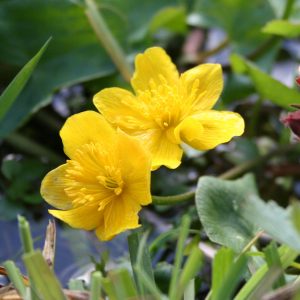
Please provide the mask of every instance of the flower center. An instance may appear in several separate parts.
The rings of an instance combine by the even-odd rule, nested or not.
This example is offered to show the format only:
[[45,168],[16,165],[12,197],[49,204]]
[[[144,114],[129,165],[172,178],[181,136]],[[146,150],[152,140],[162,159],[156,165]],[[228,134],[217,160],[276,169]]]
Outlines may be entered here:
[[67,161],[67,165],[65,178],[66,186],[64,190],[67,196],[72,199],[73,207],[77,207],[81,205],[88,205],[97,202],[99,203],[99,210],[103,209],[113,198],[113,195],[120,195],[124,189],[124,184],[119,166],[118,158],[114,155],[113,151],[108,151],[104,150],[101,144],[96,144],[90,143],[82,146],[76,153],[72,160]]
[[104,176],[98,176],[97,178],[100,184],[101,184],[106,188],[113,191],[116,195],[120,195],[121,194],[123,190],[123,186],[124,184],[122,180],[123,179],[117,178],[113,178],[109,176],[108,177]]

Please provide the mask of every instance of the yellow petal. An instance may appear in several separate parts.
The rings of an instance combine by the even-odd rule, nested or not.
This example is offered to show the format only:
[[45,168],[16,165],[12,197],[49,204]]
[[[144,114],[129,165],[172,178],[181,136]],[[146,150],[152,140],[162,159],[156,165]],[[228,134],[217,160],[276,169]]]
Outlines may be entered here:
[[151,148],[150,150],[152,154],[152,170],[156,170],[157,169],[161,166],[163,165],[171,169],[175,169],[176,168],[181,164],[181,160],[183,152],[183,151],[179,145],[171,142],[169,140],[164,134],[156,134],[151,136]]
[[103,220],[103,215],[102,211],[98,211],[98,203],[91,205],[84,205],[73,209],[67,210],[49,210],[49,213],[55,217],[63,221],[68,224],[72,227],[82,229],[88,230],[92,230],[98,227]]
[[124,192],[128,197],[134,199],[138,204],[145,205],[150,204],[152,200],[150,192],[151,159],[151,155],[146,150],[138,139],[129,136],[120,130],[118,130],[118,143],[121,155],[120,160],[120,164],[122,176],[124,183],[125,187]]
[[116,126],[129,133],[134,130],[139,130],[148,127],[149,121],[140,113],[143,109],[142,104],[133,94],[124,89],[118,88],[108,88],[101,91],[95,95],[93,100],[94,104],[97,108],[111,124],[113,124]]
[[222,112],[210,110],[212,111],[204,111],[201,113],[189,117],[180,124],[178,126],[177,130],[182,140],[189,145],[199,150],[206,150],[211,149],[215,147],[220,144],[225,143],[229,141],[235,136],[239,136],[243,134],[244,130],[244,120],[239,114],[232,112],[220,111]]
[[113,128],[109,124],[99,113],[91,111],[87,111],[80,113],[76,114],[68,118],[66,122],[60,131],[60,135],[62,139],[64,147],[64,152],[71,158],[73,157],[77,149],[81,146],[92,142],[97,143],[103,143],[106,145],[112,144],[115,139],[116,134]]
[[219,97],[222,91],[223,87],[223,82],[221,65],[217,64],[202,64],[187,71],[182,74],[180,78],[180,92],[182,100],[187,105],[185,106],[190,106],[190,112],[193,113],[198,112],[202,110],[208,110],[212,108],[215,104]]
[[172,62],[170,58],[167,54],[162,48],[158,47],[148,48],[143,54],[137,54],[135,61],[135,72],[131,81],[132,86],[137,93],[140,91],[151,90],[154,86],[158,86],[162,84],[166,84],[170,86],[174,86],[177,85],[179,76],[176,67]]
[[41,194],[44,199],[51,205],[59,209],[68,209],[72,207],[72,203],[71,199],[69,199],[65,193],[64,188],[67,188],[65,173],[68,164],[64,164],[53,170],[48,173],[43,180],[41,186]]
[[121,196],[117,197],[106,206],[103,212],[104,218],[104,223],[100,224],[100,225],[96,230],[96,234],[100,240],[110,240],[116,235],[122,232],[127,230],[136,228],[140,226],[138,222],[138,213],[140,209],[139,205],[133,201],[127,201]]

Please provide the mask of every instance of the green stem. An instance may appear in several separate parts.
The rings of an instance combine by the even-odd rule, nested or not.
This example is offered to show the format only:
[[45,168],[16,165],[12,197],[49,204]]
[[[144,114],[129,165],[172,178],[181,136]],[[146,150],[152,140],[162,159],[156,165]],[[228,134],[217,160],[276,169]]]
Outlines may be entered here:
[[14,285],[20,296],[24,299],[25,299],[26,295],[26,286],[25,286],[23,278],[19,270],[13,261],[7,261],[3,264],[6,269],[10,280]]
[[64,160],[63,158],[47,148],[39,144],[20,134],[16,133],[14,133],[9,136],[5,141],[12,146],[29,154],[37,156],[42,156],[48,158],[49,161],[54,164],[61,164]]
[[28,222],[24,217],[20,216],[18,216],[19,230],[21,238],[22,243],[23,245],[23,249],[24,253],[30,253],[34,251],[33,243],[30,230],[30,226]]
[[183,193],[178,195],[170,196],[154,196],[153,194],[152,198],[153,204],[158,205],[164,205],[180,203],[186,201],[191,200],[194,198],[195,194],[194,190],[189,192]]
[[284,20],[288,19],[292,11],[293,6],[295,2],[295,0],[287,0],[286,3],[285,7],[282,17],[283,21]]
[[202,63],[205,59],[206,58],[215,54],[219,52],[225,48],[229,45],[230,41],[228,38],[225,38],[221,43],[214,48],[206,51],[200,52],[197,59],[197,63]]
[[184,252],[185,242],[188,236],[191,220],[189,216],[188,215],[184,215],[181,222],[180,231],[177,244],[175,256],[174,265],[172,272],[170,285],[169,290],[169,299],[172,300],[179,299],[177,298],[178,294],[178,291],[179,279]]
[[101,280],[102,276],[100,272],[98,271],[94,272],[93,272],[91,276],[91,280],[90,295],[89,300],[99,300],[101,295]]
[[[297,149],[298,145],[287,145],[289,146],[282,147],[273,151],[272,151],[267,154],[251,160],[245,162],[237,166],[236,166],[222,174],[218,176],[218,178],[225,179],[232,179],[243,174],[257,166],[261,164],[265,164],[269,159],[275,156],[284,154],[290,151]],[[180,203],[188,201],[194,199],[195,195],[195,191],[191,191],[177,195],[171,196],[157,196],[153,195],[152,198],[153,204],[158,205],[171,205]]]
[[102,45],[108,53],[123,77],[129,83],[133,72],[131,67],[127,61],[125,54],[115,38],[112,34],[100,12],[94,0],[85,0],[86,8],[85,12],[90,23],[95,33]]

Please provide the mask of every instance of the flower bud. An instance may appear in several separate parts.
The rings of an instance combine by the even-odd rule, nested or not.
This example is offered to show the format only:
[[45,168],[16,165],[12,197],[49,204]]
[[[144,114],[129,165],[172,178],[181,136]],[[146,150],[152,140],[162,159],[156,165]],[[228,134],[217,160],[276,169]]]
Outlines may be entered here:
[[285,125],[289,127],[297,139],[298,140],[300,140],[300,110],[287,114],[287,116],[286,116],[281,119],[281,122]]

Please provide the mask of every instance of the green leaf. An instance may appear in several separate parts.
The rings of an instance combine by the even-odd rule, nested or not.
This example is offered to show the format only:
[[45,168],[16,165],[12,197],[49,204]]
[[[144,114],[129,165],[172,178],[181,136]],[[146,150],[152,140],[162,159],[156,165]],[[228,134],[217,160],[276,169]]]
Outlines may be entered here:
[[[49,36],[53,37],[50,47],[37,68],[21,96],[15,102],[0,125],[0,138],[6,136],[28,118],[30,114],[45,105],[50,103],[52,93],[59,88],[106,76],[115,72],[115,68],[110,59],[102,47],[87,20],[83,6],[77,5],[68,0],[54,0],[48,1],[32,0],[28,1],[18,0],[3,0],[1,4],[0,17],[1,21],[0,32],[0,40],[6,42],[1,44],[0,51],[0,62],[14,68],[19,68],[34,54],[36,50]],[[103,0],[98,2],[109,28],[128,54],[136,53],[137,49],[132,49],[130,42],[134,38],[135,42],[140,41],[146,36],[147,26],[154,14],[163,7],[177,4],[175,0],[156,1],[146,0],[142,2],[137,0]],[[137,37],[141,30],[145,33]],[[147,47],[150,41],[142,46]],[[3,72],[0,67],[0,75]]]
[[155,33],[157,30],[162,29],[166,29],[172,32],[176,33],[183,34],[187,31],[186,16],[186,12],[184,7],[177,6],[179,7],[167,7],[162,9],[157,13],[154,16],[151,21],[149,25],[149,30],[151,34]]
[[[258,269],[255,273],[247,282],[241,289],[235,297],[234,300],[241,300],[250,299],[249,296],[262,281],[267,275],[268,278],[268,269],[267,264],[264,264],[263,266]],[[292,249],[287,246],[283,245],[278,250],[282,267],[283,267],[283,269],[287,268],[296,258],[298,256],[299,252]]]
[[204,257],[201,251],[198,246],[199,245],[195,245],[192,250],[191,253],[188,257],[188,258],[180,275],[178,288],[177,293],[177,299],[181,299],[181,297],[184,292],[188,286],[189,283],[194,279],[197,274],[201,269],[203,265]]
[[36,251],[28,253],[23,255],[23,260],[29,275],[30,283],[33,284],[36,291],[40,298],[46,300],[54,300],[52,299],[61,300],[66,300],[62,289],[58,280],[44,259],[40,251]]
[[262,28],[262,32],[276,35],[289,38],[294,38],[299,36],[300,34],[300,23],[294,23],[290,21],[286,20],[273,20],[269,22]]
[[231,64],[235,72],[240,73],[245,73],[249,75],[257,91],[261,96],[262,98],[267,99],[271,101],[275,104],[287,109],[290,109],[289,104],[300,102],[300,94],[296,89],[290,88],[286,86],[266,73],[261,70],[254,64],[242,57],[236,54],[232,54],[230,58]]
[[8,276],[10,280],[11,281],[21,297],[26,300],[26,287],[24,283],[24,280],[19,269],[17,267],[13,261],[7,260],[9,261],[4,262],[3,264],[7,271]]
[[228,37],[231,41],[231,47],[239,53],[249,53],[265,40],[263,33],[261,33],[261,27],[267,22],[275,18],[274,13],[268,1],[262,0],[254,0],[250,1],[238,0],[213,0],[199,0],[195,2],[194,13],[190,19],[190,24],[195,25],[215,28],[217,26],[226,32]]
[[297,201],[293,201],[291,205],[291,218],[294,226],[298,233],[300,234],[300,203]]
[[[234,261],[234,255],[232,249],[227,249],[221,248],[214,259],[213,268],[213,276],[212,296],[212,300],[230,300],[238,284],[242,278],[247,268],[247,259],[245,255],[241,255],[238,259]],[[213,277],[217,276],[217,279]],[[215,284],[213,283],[215,279]]]
[[230,270],[234,261],[234,253],[232,249],[223,247],[219,250],[215,256],[213,261],[212,280],[212,298],[215,299],[217,294],[223,283],[223,279],[225,278],[227,274]]
[[172,299],[177,299],[178,293],[177,288],[178,288],[181,266],[184,254],[184,250],[185,242],[188,236],[190,227],[191,221],[190,217],[188,215],[184,215],[181,221],[179,234],[177,243],[175,256],[174,263],[174,269],[173,267],[169,291],[169,298]]
[[154,283],[154,277],[150,255],[149,251],[146,244],[146,240],[147,234],[141,237],[141,233],[138,231],[133,233],[128,236],[128,244],[131,264],[134,274],[134,278],[137,285],[141,294],[145,294],[145,288],[138,275],[135,270],[137,265],[142,271],[148,276],[150,280]]
[[276,288],[278,288],[284,286],[286,283],[284,275],[283,277],[283,272],[281,263],[280,258],[276,244],[273,240],[264,250],[266,260],[269,270],[273,269],[271,268],[278,269],[281,271],[278,275],[279,278],[274,283],[273,287]]
[[244,219],[253,224],[256,224],[267,233],[277,241],[287,245],[296,250],[300,251],[300,236],[292,221],[292,211],[290,206],[286,210],[273,201],[266,203],[262,200],[256,195],[249,195],[248,201],[243,202],[243,210],[242,214]]
[[285,244],[300,252],[300,237],[292,218],[293,211],[290,206],[286,209],[282,208],[272,201],[266,203],[258,196],[252,175],[247,175],[242,178],[234,181],[228,181],[206,176],[200,178],[196,193],[196,205],[199,216],[205,230],[210,239],[213,241],[231,248],[237,251],[241,251],[244,247],[258,231],[262,229],[278,242]]
[[129,273],[128,270],[124,269],[117,269],[111,271],[108,276],[112,282],[114,287],[117,298],[117,299],[121,300],[126,299],[133,298],[137,297],[137,293],[134,282]]
[[90,295],[90,300],[99,300],[101,296],[101,282],[102,276],[101,272],[98,271],[91,273]]
[[49,39],[32,59],[26,64],[0,96],[0,121],[1,121],[7,112],[23,89],[29,79],[40,59],[43,54],[49,45],[50,39]]
[[209,238],[215,242],[233,249],[239,253],[248,243],[258,231],[258,227],[251,222],[246,220],[243,216],[241,211],[242,207],[250,195],[257,195],[257,191],[254,180],[253,175],[247,175],[242,178],[234,181],[228,181],[206,176],[201,177],[199,180],[196,192],[196,206],[200,220]]

